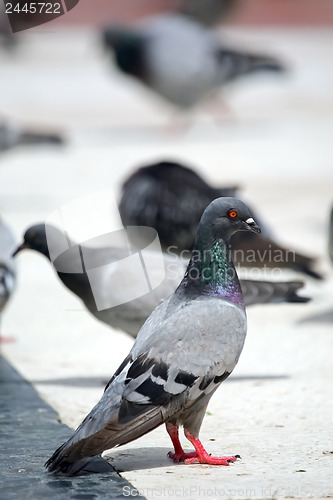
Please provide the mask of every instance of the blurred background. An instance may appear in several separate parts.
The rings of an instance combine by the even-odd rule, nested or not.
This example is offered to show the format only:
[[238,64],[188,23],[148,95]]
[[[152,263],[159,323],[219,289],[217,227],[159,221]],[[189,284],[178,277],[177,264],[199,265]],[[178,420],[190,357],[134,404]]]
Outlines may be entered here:
[[[249,203],[282,245],[315,258],[314,269],[324,277],[320,281],[290,269],[264,276],[269,279],[302,279],[305,285],[304,294],[312,298],[308,304],[255,307],[249,311],[249,339],[237,369],[240,376],[277,375],[283,373],[300,378],[295,390],[310,386],[323,401],[330,372],[328,355],[332,341],[333,300],[332,293],[333,272],[328,250],[330,212],[333,200],[333,154],[332,139],[333,117],[333,4],[331,0],[241,0],[229,2],[223,15],[207,27],[223,45],[239,51],[263,54],[276,58],[285,68],[284,73],[264,72],[238,78],[217,90],[214,101],[207,107],[204,99],[188,110],[174,105],[144,82],[121,71],[111,50],[103,44],[102,29],[114,24],[132,28],[146,21],[147,16],[189,9],[191,4],[177,0],[81,0],[74,9],[52,22],[12,35],[6,17],[1,13],[0,65],[0,217],[9,225],[17,244],[28,226],[44,220],[68,202],[109,188],[120,201],[123,182],[138,168],[158,161],[177,161],[191,168],[213,186],[237,186],[242,199]],[[59,283],[46,259],[34,252],[26,252],[17,258],[17,285],[8,306],[2,313],[1,335],[14,341],[1,343],[1,350],[55,407],[67,424],[75,426],[98,398],[103,380],[113,372],[132,344],[130,337],[99,322],[86,312],[79,300]],[[290,403],[298,398],[281,383],[281,391]],[[263,418],[269,407],[263,402]],[[117,349],[105,349],[113,342]],[[315,351],[315,360],[306,354]]]

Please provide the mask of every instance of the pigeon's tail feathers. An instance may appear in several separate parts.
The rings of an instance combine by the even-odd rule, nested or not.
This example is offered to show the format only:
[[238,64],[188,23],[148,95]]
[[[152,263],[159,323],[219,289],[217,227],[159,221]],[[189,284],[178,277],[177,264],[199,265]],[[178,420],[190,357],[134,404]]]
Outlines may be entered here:
[[64,139],[58,134],[47,133],[43,133],[23,132],[21,136],[20,142],[23,144],[44,144],[61,145],[64,143]]
[[134,405],[140,407],[141,414],[137,417],[125,423],[119,423],[118,419],[118,415],[110,420],[101,430],[85,438],[79,440],[75,442],[75,434],[69,441],[58,448],[49,460],[44,464],[49,472],[60,473],[70,476],[75,475],[81,472],[88,462],[88,458],[101,453],[106,450],[125,444],[138,438],[162,424],[166,419],[164,413],[163,407],[143,405]]
[[248,67],[246,72],[248,73],[260,71],[285,72],[286,68],[282,63],[273,57],[256,55],[247,55],[246,57],[248,61]]
[[297,294],[298,290],[304,287],[304,282],[300,281],[294,281],[290,282],[284,283],[285,289],[285,294],[286,300],[287,302],[300,303],[305,303],[310,301],[311,299],[310,297],[300,296]]
[[281,73],[286,71],[286,67],[278,60],[273,57],[263,55],[259,55],[224,49],[220,49],[217,54],[221,69],[221,76],[224,81],[232,80],[243,75],[259,72],[276,72]]
[[311,268],[310,266],[306,265],[297,265],[293,267],[295,270],[303,273],[315,279],[322,280],[323,278],[323,276],[319,273]]
[[322,280],[323,276],[312,268],[316,265],[317,259],[314,257],[310,257],[306,255],[297,252],[293,252],[293,257],[291,260],[291,267],[295,270],[303,273],[315,279]]
[[298,290],[304,286],[304,282],[300,281],[276,282],[256,280],[241,280],[241,285],[245,300],[245,305],[268,303],[293,302],[303,303],[308,302],[310,298],[297,295]]

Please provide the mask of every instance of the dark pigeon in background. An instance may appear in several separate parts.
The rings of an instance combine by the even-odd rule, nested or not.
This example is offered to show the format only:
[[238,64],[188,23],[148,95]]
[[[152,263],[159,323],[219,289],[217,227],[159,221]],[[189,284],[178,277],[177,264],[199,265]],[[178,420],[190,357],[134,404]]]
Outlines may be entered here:
[[[154,282],[162,282],[158,286],[145,293],[133,300],[127,300],[133,294],[133,290],[143,290],[143,270],[133,261],[126,262],[126,266],[122,266],[122,260],[131,255],[130,250],[126,248],[105,246],[99,248],[75,243],[68,238],[70,248],[53,260],[53,266],[63,284],[82,300],[87,309],[99,320],[112,327],[120,329],[135,337],[146,319],[155,308],[168,296],[173,292],[184,274],[184,264],[174,257],[163,255],[165,271],[161,262],[161,254],[153,251],[145,254],[149,259],[149,278],[154,278]],[[49,243],[61,241],[63,234],[58,228],[48,225],[48,240],[46,235],[45,224],[41,223],[28,228],[25,233],[23,243],[14,251],[14,256],[24,249],[32,249],[42,254],[50,260]],[[113,263],[113,266],[106,267],[102,274],[94,279],[95,288],[98,288],[100,300],[104,303],[120,304],[113,307],[98,310],[86,269],[86,265],[89,261],[90,268],[98,268]]]
[[[146,225],[156,229],[163,247],[179,253],[192,250],[197,226],[201,216],[208,203],[219,196],[234,195],[237,191],[236,187],[226,188],[216,188],[209,185],[194,171],[176,162],[165,161],[140,168],[129,177],[123,185],[119,209],[124,225]],[[261,235],[236,234],[231,241],[231,247],[234,252],[235,264],[250,267],[269,267],[290,268],[316,278],[321,277],[313,268],[316,260],[283,247],[276,242],[270,230],[259,219],[251,209],[254,218],[259,221],[262,231]],[[273,261],[272,256],[277,258]]]
[[[16,264],[12,257],[12,254],[17,244],[12,232],[8,226],[0,217],[0,323],[1,321],[1,316],[14,290],[16,282]],[[12,340],[4,336],[0,335],[0,342],[3,341]]]
[[[236,461],[239,456],[213,457],[204,448],[199,439],[199,433],[209,400],[219,386],[231,373],[237,364],[246,337],[247,323],[241,287],[228,250],[228,241],[232,234],[238,231],[260,231],[246,206],[236,198],[219,198],[212,202],[205,211],[201,219],[193,252],[184,277],[176,291],[153,312],[140,331],[130,352],[107,385],[103,396],[67,442],[58,448],[45,465],[50,472],[76,475],[86,464],[87,458],[99,454],[108,449],[125,444],[140,437],[164,423],[174,446],[174,452],[169,452],[169,457],[176,462],[227,465]],[[178,427],[183,425],[185,435],[196,451],[184,452],[178,437]]]
[[[83,247],[83,252],[78,253],[76,244],[71,241],[71,248],[56,259],[53,263],[54,268],[64,285],[81,299],[86,307],[96,318],[112,327],[120,329],[135,337],[147,318],[161,302],[174,292],[183,276],[188,262],[167,254],[163,255],[165,270],[165,278],[161,285],[138,298],[108,309],[98,310],[96,304],[86,272],[73,272],[81,267],[81,254],[92,256],[97,268],[103,262],[119,261],[128,255],[128,251],[123,248],[93,248]],[[308,298],[297,295],[297,291],[304,285],[301,281],[279,282],[240,280],[246,305],[269,303],[292,302],[308,302]],[[141,270],[135,265],[126,265],[126,270],[117,276],[112,272],[107,275],[107,270],[97,284],[102,294],[116,301],[118,296],[129,296],[132,288],[136,287],[142,275]],[[45,229],[45,224],[39,224],[30,227],[25,233],[23,242],[14,253],[16,254],[25,249],[31,249],[37,251],[50,259]],[[149,271],[156,269],[156,273],[161,273],[160,264],[160,256],[155,252],[150,252],[150,262]],[[53,226],[52,230],[57,238],[61,237],[61,232]],[[58,271],[60,269],[67,269],[67,273]]]
[[61,135],[54,133],[46,133],[41,131],[29,129],[0,120],[0,152],[8,150],[21,145],[61,145],[64,143],[64,139]]
[[120,70],[137,79],[159,95],[174,105],[184,109],[193,107],[202,101],[212,96],[224,85],[252,73],[263,72],[281,73],[284,69],[283,65],[273,57],[239,50],[235,50],[223,45],[218,36],[211,30],[185,15],[170,13],[145,19],[142,23],[134,27],[110,27],[105,29],[103,33],[103,42],[107,49],[114,55],[115,61]]

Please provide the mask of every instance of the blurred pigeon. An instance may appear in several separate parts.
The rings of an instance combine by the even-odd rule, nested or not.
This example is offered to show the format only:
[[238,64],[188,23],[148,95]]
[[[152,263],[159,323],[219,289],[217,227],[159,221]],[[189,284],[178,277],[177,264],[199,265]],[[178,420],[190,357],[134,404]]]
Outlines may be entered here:
[[329,230],[329,255],[332,262],[333,264],[333,206],[332,206],[330,215]]
[[[122,221],[124,225],[140,225],[153,227],[157,230],[162,246],[166,249],[183,254],[193,246],[196,229],[201,215],[209,202],[219,196],[234,195],[237,188],[214,188],[209,185],[194,171],[178,163],[165,161],[140,168],[125,181],[119,206]],[[314,259],[295,252],[280,245],[275,241],[270,231],[251,209],[252,214],[260,224],[262,231],[261,235],[239,233],[233,236],[231,243],[231,248],[234,252],[233,258],[236,264],[248,267],[258,267],[291,268],[317,278],[322,277],[313,270]]]
[[136,78],[165,99],[177,106],[184,109],[192,107],[204,99],[210,97],[223,85],[242,76],[252,73],[265,71],[278,72],[284,71],[282,65],[272,57],[233,50],[223,46],[215,33],[184,15],[178,14],[165,14],[149,18],[136,27],[111,27],[104,30],[103,37],[105,46],[114,53],[117,65],[125,73]]
[[8,51],[15,47],[17,41],[12,32],[8,18],[6,13],[5,12],[5,8],[1,1],[0,3],[0,48],[2,47]]
[[[173,292],[184,274],[184,264],[173,256],[163,255],[164,265],[159,252],[146,251],[145,255],[149,262],[149,277],[152,283],[162,283],[155,288],[147,286],[143,269],[139,267],[137,261],[129,260],[122,266],[122,261],[131,254],[129,249],[106,246],[95,248],[77,244],[67,238],[69,248],[51,262],[64,285],[80,298],[86,307],[96,318],[112,327],[120,329],[135,337],[146,319],[155,308],[168,296]],[[31,227],[26,231],[23,243],[15,250],[14,255],[25,249],[33,249],[44,255],[50,260],[49,246],[50,240],[55,242],[63,240],[63,232],[48,224],[48,233],[46,237],[45,224],[39,224]],[[100,304],[119,304],[112,307],[98,309],[86,268],[87,261],[91,269],[97,269],[104,265],[103,272],[94,278],[94,288],[98,290]],[[138,297],[131,301],[132,296]]]
[[247,306],[256,304],[290,302],[295,303],[305,303],[311,300],[307,297],[297,295],[297,291],[305,285],[302,281],[286,281],[288,282],[276,281],[252,280],[241,279],[240,281],[246,307]]
[[[0,320],[3,311],[10,297],[14,290],[16,281],[16,266],[14,261],[12,258],[12,253],[16,245],[15,239],[9,227],[0,219]],[[0,342],[9,340],[8,338],[0,335]]]
[[[218,387],[230,374],[237,364],[246,336],[246,316],[241,289],[228,249],[228,241],[232,234],[241,230],[260,231],[245,205],[235,198],[218,198],[208,206],[201,219],[193,252],[184,277],[176,291],[153,312],[140,331],[131,351],[110,380],[101,399],[66,443],[61,446],[45,464],[49,471],[75,475],[85,466],[86,458],[99,454],[108,449],[122,445],[138,438],[164,423],[176,450],[168,456],[176,462],[228,465],[240,457],[236,455],[228,457],[213,457],[207,453],[199,439],[199,431],[209,400]],[[185,435],[195,448],[194,452],[186,453],[181,446],[178,435],[178,426],[183,426]]]
[[60,135],[56,134],[49,134],[44,132],[38,131],[29,130],[22,128],[17,125],[10,124],[0,120],[0,152],[22,145],[37,145],[42,144],[59,145],[63,144],[64,140]]
[[[149,271],[157,275],[158,281],[162,281],[161,285],[138,298],[119,305],[102,310],[98,310],[87,273],[82,271],[85,267],[81,265],[81,255],[87,257],[98,268],[102,262],[120,262],[129,254],[125,248],[92,248],[79,246],[71,242],[70,249],[53,261],[54,267],[64,285],[80,298],[88,309],[96,318],[112,327],[123,330],[135,337],[145,321],[155,308],[176,289],[183,275],[188,262],[173,255],[163,254],[165,273],[165,279],[163,279],[160,256],[157,252],[150,251],[149,256]],[[241,280],[245,301],[245,305],[284,302],[308,302],[308,298],[297,295],[297,290],[303,286],[303,282],[276,282]],[[95,284],[104,296],[114,303],[119,303],[119,297],[128,297],[144,278],[141,269],[134,263],[130,263],[116,272],[114,268],[104,271]],[[50,259],[44,223],[29,227],[24,236],[24,242],[19,246],[14,255],[25,249],[33,249]],[[51,227],[58,241],[61,237],[61,233],[57,228]]]
[[180,3],[179,11],[201,24],[208,26],[213,26],[218,24],[232,11],[237,7],[239,0],[182,0]]

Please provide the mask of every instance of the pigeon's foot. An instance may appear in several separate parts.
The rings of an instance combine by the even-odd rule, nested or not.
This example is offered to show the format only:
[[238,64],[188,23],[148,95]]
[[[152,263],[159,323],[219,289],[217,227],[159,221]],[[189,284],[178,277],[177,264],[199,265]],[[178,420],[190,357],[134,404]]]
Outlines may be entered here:
[[183,449],[179,440],[178,427],[174,425],[167,421],[166,425],[166,429],[172,441],[175,451],[176,452],[169,452],[168,455],[175,463],[179,463],[191,458],[197,457],[197,452],[192,452],[186,453]]
[[170,451],[168,454],[168,457],[174,461],[175,463],[184,462],[186,463],[187,460],[197,459],[197,453],[195,452],[190,452],[188,453],[183,451],[182,453],[174,453]]
[[184,459],[185,464],[189,464],[196,463],[214,465],[221,465],[228,466],[232,463],[234,463],[238,458],[242,458],[238,455],[222,457],[214,457],[208,454],[208,453],[204,448],[200,440],[191,435],[188,431],[184,430],[186,438],[192,443],[196,451],[195,456],[186,458]]

